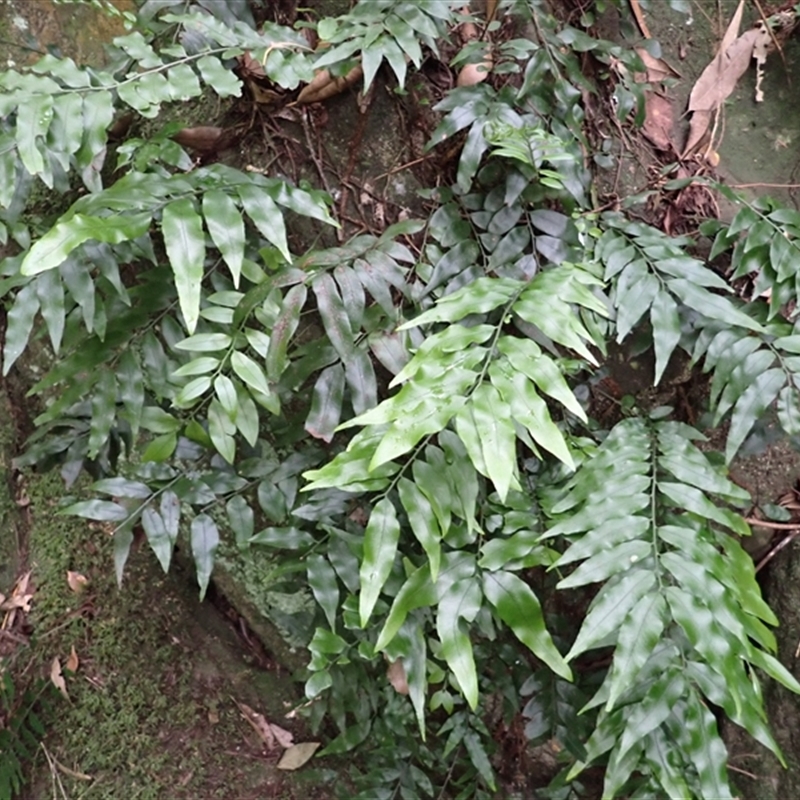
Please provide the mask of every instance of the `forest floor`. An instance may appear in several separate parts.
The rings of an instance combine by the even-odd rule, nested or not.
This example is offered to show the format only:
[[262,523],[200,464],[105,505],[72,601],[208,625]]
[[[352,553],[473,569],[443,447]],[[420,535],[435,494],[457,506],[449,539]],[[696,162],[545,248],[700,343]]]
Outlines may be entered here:
[[[292,773],[276,768],[283,749],[269,746],[257,729],[264,721],[288,730],[298,742],[312,738],[299,719],[285,717],[302,699],[298,683],[256,642],[248,627],[223,601],[199,603],[192,573],[179,565],[165,576],[147,546],[137,548],[129,560],[121,589],[114,579],[112,541],[105,529],[56,514],[63,486],[58,474],[19,473],[11,465],[31,427],[23,386],[5,380],[0,388],[0,468],[0,593],[23,599],[21,606],[0,616],[0,654],[20,683],[38,695],[46,734],[35,756],[25,800],[188,800],[309,799],[333,797],[343,764],[309,766]],[[796,143],[800,126],[800,105],[792,102],[791,73],[800,74],[800,48],[796,37],[784,48],[783,59],[772,57],[765,81],[766,102],[758,107],[751,101],[755,80],[752,69],[736,89],[727,108],[720,169],[735,184],[758,194],[767,190],[793,202],[800,188],[800,157]],[[670,112],[667,139],[679,129],[687,98],[736,7],[735,0],[701,4],[691,27],[676,13],[648,16],[654,37],[671,45],[663,56],[681,75],[668,91]],[[339,165],[336,184],[350,177],[356,162],[369,161],[375,174],[389,174],[409,155],[380,146],[369,129],[359,129],[354,97],[336,98],[332,106],[349,106],[352,116],[339,123],[342,137],[328,129],[329,165]],[[9,0],[0,27],[3,36],[59,36],[84,45],[77,32],[90,30],[93,42],[114,36],[53,6],[49,24],[40,12],[48,4]],[[793,483],[798,468],[796,456],[778,447],[737,465],[742,482],[761,497],[774,497]],[[622,196],[643,177],[655,163],[621,140],[631,159],[618,162],[626,169],[608,177],[606,189]],[[411,206],[417,184],[410,172],[391,180],[396,205],[399,192]],[[393,111],[385,94],[373,98],[372,120],[382,127]],[[677,198],[666,194],[655,197],[665,210]],[[77,58],[98,57],[87,41]],[[292,135],[302,143],[309,131],[297,129]],[[243,155],[245,163],[256,163],[258,152]],[[25,8],[36,8],[37,14],[27,17]],[[713,5],[714,19],[702,10]],[[379,217],[379,202],[370,212]]]

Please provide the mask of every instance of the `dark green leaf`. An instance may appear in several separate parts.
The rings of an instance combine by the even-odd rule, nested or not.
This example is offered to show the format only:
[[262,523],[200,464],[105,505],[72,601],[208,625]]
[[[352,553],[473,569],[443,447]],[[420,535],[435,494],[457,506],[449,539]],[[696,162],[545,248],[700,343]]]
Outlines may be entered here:
[[23,275],[33,275],[60,266],[73,250],[83,243],[90,240],[115,244],[138,238],[148,231],[152,222],[152,216],[150,212],[135,214],[121,214],[105,217],[96,217],[77,214],[63,218],[33,245],[23,260],[21,271]]
[[441,646],[441,653],[450,668],[463,695],[472,710],[476,709],[478,701],[478,681],[472,645],[462,620],[473,622],[481,606],[482,596],[480,584],[475,578],[467,578],[454,583],[440,596],[437,611],[436,626]]
[[98,481],[92,484],[92,490],[118,497],[123,497],[141,499],[149,497],[152,493],[150,488],[146,484],[136,481],[128,480],[122,477],[115,477]]
[[589,612],[584,620],[576,640],[566,657],[568,661],[595,646],[611,633],[621,626],[631,610],[652,588],[656,582],[656,577],[653,571],[642,569],[632,569],[622,575],[617,579],[613,579],[603,586],[591,604]]
[[389,499],[384,497],[372,510],[364,536],[364,554],[359,573],[360,581],[359,608],[360,625],[365,628],[383,587],[391,571],[394,562],[400,530],[394,506]]
[[219,190],[210,190],[203,195],[202,207],[207,228],[214,244],[222,255],[230,271],[234,286],[238,288],[244,254],[245,234],[244,224],[240,213],[236,205],[226,192]]
[[397,486],[401,502],[408,516],[412,531],[427,555],[432,581],[437,582],[441,557],[441,533],[431,505],[425,496],[415,483],[403,477],[399,481]]
[[797,388],[793,384],[789,384],[779,391],[777,409],[778,418],[785,433],[789,436],[795,436],[800,435],[800,399]]
[[786,376],[783,369],[775,368],[762,373],[747,387],[734,406],[726,446],[726,460],[729,464],[757,420],[761,419],[766,410],[772,403],[786,383]]
[[495,387],[483,383],[473,393],[470,406],[474,423],[480,442],[487,475],[493,482],[502,502],[504,501],[511,486],[516,484],[516,436],[510,420],[511,410]]
[[554,672],[567,680],[572,680],[572,672],[555,646],[546,628],[540,603],[528,584],[512,573],[504,571],[483,573],[483,591],[486,597],[494,607],[498,617],[509,626],[517,638],[524,644]]
[[670,289],[685,304],[707,318],[721,321],[728,325],[738,325],[757,332],[762,330],[762,326],[739,309],[730,299],[713,293],[690,281],[682,279],[669,279],[667,283]]
[[16,360],[26,348],[33,326],[35,317],[40,307],[40,303],[37,293],[35,282],[30,282],[19,290],[14,300],[14,304],[8,312],[4,339],[3,358],[3,375],[6,376]]
[[606,580],[613,575],[627,569],[653,553],[652,542],[637,540],[623,542],[594,555],[587,560],[570,575],[560,581],[557,585],[558,589],[572,588]]
[[615,303],[617,310],[617,342],[623,341],[639,320],[648,310],[659,292],[660,282],[648,269],[642,261],[634,261],[624,269],[617,282]]
[[116,379],[114,373],[103,369],[94,388],[91,403],[92,414],[87,454],[89,458],[95,458],[108,439],[109,434],[116,417]]
[[217,399],[213,398],[208,407],[208,433],[214,446],[219,454],[229,463],[233,463],[235,457],[236,445],[234,437],[235,427]]
[[701,791],[701,796],[718,800],[735,800],[728,783],[727,770],[728,754],[724,743],[718,734],[716,722],[713,714],[701,700],[695,691],[688,696],[687,711],[682,720],[683,725],[691,743],[692,765],[697,772]]
[[654,347],[656,359],[654,385],[658,384],[668,364],[672,353],[680,340],[681,328],[677,305],[668,292],[661,290],[654,298],[650,311],[650,319],[652,327]]
[[411,573],[395,597],[383,628],[378,637],[375,647],[375,651],[382,651],[392,641],[404,623],[408,614],[414,609],[432,605],[436,602],[437,596],[436,587],[432,584],[428,563]]
[[341,359],[347,364],[354,356],[354,335],[341,297],[334,281],[328,273],[321,273],[313,280],[312,287],[317,299],[318,310],[323,322],[326,333]]
[[201,286],[205,255],[205,242],[201,219],[191,199],[185,198],[168,203],[164,208],[162,218],[162,232],[167,253],[174,276],[181,310],[187,330],[191,335],[194,331],[199,317]]
[[360,280],[352,268],[339,265],[334,270],[333,274],[340,291],[352,330],[357,332],[361,328],[364,316],[365,302],[364,290]]
[[208,585],[213,567],[215,553],[219,544],[219,532],[216,524],[212,518],[206,514],[199,514],[191,522],[191,542],[192,552],[196,568],[196,575],[200,590],[200,600],[204,598]]
[[250,544],[259,544],[280,549],[294,550],[307,548],[314,544],[314,538],[307,532],[295,527],[268,527],[256,533],[250,540]]
[[318,377],[314,387],[309,414],[305,422],[305,431],[329,444],[340,421],[344,393],[345,375],[341,365],[337,363],[323,370]]
[[261,234],[272,244],[276,247],[286,261],[291,262],[292,258],[288,248],[285,225],[282,212],[267,192],[255,185],[241,185],[238,190],[245,211]]
[[665,625],[666,615],[666,602],[661,594],[654,592],[643,596],[633,607],[621,625],[618,636],[612,669],[609,674],[608,698],[605,707],[607,712],[611,711],[621,695],[633,686],[639,672],[649,658],[660,639]]
[[286,368],[288,345],[298,326],[300,314],[305,303],[307,295],[307,290],[305,284],[300,284],[291,288],[284,297],[280,314],[272,330],[266,361],[267,375],[271,381],[277,381]]
[[332,631],[336,630],[336,619],[340,598],[339,586],[335,571],[326,558],[318,553],[312,553],[306,560],[307,573],[309,585],[317,602],[324,612]]
[[749,528],[741,516],[727,509],[718,507],[713,503],[699,490],[691,486],[663,481],[659,481],[657,489],[668,497],[679,508],[688,510],[704,519],[713,520],[741,535],[745,536],[749,535]]
[[229,525],[234,534],[235,539],[237,546],[242,547],[246,546],[253,536],[254,532],[254,513],[247,501],[242,495],[236,495],[229,499],[226,505],[226,511]]
[[174,541],[167,530],[162,515],[151,506],[147,506],[142,513],[141,520],[148,542],[162,567],[165,573],[168,572],[172,556]]
[[54,352],[58,355],[65,324],[65,314],[64,291],[61,277],[56,270],[48,270],[39,275],[35,280],[38,299],[40,303],[42,316],[46,324]]
[[121,505],[113,502],[97,500],[91,500],[87,501],[81,501],[73,504],[64,509],[62,513],[69,514],[100,521],[123,521],[128,517],[129,513],[127,509]]

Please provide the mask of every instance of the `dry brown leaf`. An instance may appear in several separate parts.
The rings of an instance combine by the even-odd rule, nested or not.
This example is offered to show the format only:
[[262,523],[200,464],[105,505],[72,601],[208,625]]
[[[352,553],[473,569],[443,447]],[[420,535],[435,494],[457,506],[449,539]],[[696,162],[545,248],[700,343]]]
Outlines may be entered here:
[[9,611],[15,609],[21,609],[26,612],[30,612],[30,602],[33,598],[33,594],[26,594],[22,595],[12,594],[10,597],[2,599],[0,602],[0,610]]
[[279,745],[285,749],[293,746],[293,734],[289,731],[273,723],[269,723],[272,732]]
[[61,667],[60,659],[56,656],[51,664],[50,679],[53,684],[68,701],[69,697],[67,690]]
[[635,48],[635,51],[645,65],[646,73],[637,73],[636,78],[637,82],[642,82],[645,80],[649,83],[656,83],[672,77],[680,77],[680,73],[665,61],[663,59],[654,57],[644,48]]
[[393,688],[400,694],[405,695],[409,695],[409,688],[406,674],[402,659],[398,659],[389,663],[387,670],[387,676]]
[[67,572],[67,583],[72,592],[76,594],[82,594],[85,590],[88,584],[88,579],[82,573],[69,570]]
[[1,627],[5,629],[11,628],[15,622],[17,610],[28,612],[31,610],[30,603],[33,597],[33,592],[29,590],[31,572],[29,571],[18,578],[9,596],[0,599],[0,610],[7,612]]
[[711,124],[713,114],[732,93],[741,77],[748,68],[758,34],[754,28],[738,37],[745,0],[741,0],[726,30],[716,55],[704,70],[692,89],[688,109],[693,114],[690,125],[689,137],[683,152],[684,157],[694,150],[703,139]]
[[662,95],[655,92],[647,92],[645,96],[645,120],[641,132],[659,149],[667,151],[674,149],[678,152],[672,137],[674,119],[672,102]]
[[214,126],[195,126],[197,127],[185,128],[169,137],[183,147],[187,147],[200,152],[210,152],[214,150],[221,141],[224,133],[222,128]]
[[246,79],[246,83],[252,95],[255,102],[262,105],[270,105],[275,104],[284,98],[284,94],[269,88],[264,87],[254,80]]
[[358,64],[344,76],[333,78],[328,70],[321,70],[315,75],[314,79],[301,90],[295,102],[297,104],[306,104],[320,102],[340,93],[360,80],[363,75],[363,68]]
[[245,704],[233,699],[244,718],[254,729],[259,736],[263,741],[268,750],[273,750],[276,744],[284,748],[288,748],[293,746],[293,734],[285,729],[275,724],[270,722],[261,714],[257,712]]
[[[468,21],[460,24],[457,29],[459,37],[464,44],[477,39],[479,34],[477,25],[474,22]],[[469,6],[466,6],[461,9],[459,13],[468,18],[471,14]]]
[[[655,146],[662,150],[678,149],[672,138],[672,133],[674,122],[674,115],[672,103],[667,97],[655,90],[647,90],[645,94],[645,117],[642,132]],[[663,60],[652,56],[643,48],[636,48],[637,53],[646,67],[646,73],[637,73],[634,77],[637,83],[657,84],[668,78],[678,77],[679,73]]]
[[245,704],[238,701],[234,700],[244,718],[254,729],[264,743],[268,750],[274,749],[276,743],[275,738],[270,726],[265,717]]
[[65,666],[66,670],[74,674],[77,673],[79,666],[79,658],[76,651],[75,647],[73,645]]
[[304,742],[290,747],[286,750],[277,765],[277,769],[288,770],[296,770],[310,760],[321,744],[317,742]]
[[693,151],[702,140],[710,125],[713,113],[718,110],[734,90],[739,80],[746,71],[754,54],[754,47],[763,34],[758,29],[751,29],[733,42],[725,51],[720,53],[705,69],[693,88],[689,103],[689,110],[693,112],[688,140],[684,150],[684,156]]
[[482,62],[478,63],[465,65],[459,72],[456,84],[459,87],[476,85],[486,80],[493,66],[493,60],[488,54]]
[[266,79],[266,74],[260,61],[252,57],[249,51],[245,51],[242,56],[238,58],[243,74],[257,78]]

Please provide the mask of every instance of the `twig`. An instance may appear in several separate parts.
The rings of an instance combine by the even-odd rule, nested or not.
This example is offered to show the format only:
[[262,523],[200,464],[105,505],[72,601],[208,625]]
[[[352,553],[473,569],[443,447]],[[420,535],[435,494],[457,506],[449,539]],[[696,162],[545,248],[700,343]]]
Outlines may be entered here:
[[766,183],[760,182],[758,183],[727,184],[731,188],[776,188],[795,189],[800,188],[800,184],[796,183]]
[[381,179],[392,175],[433,158],[433,154],[429,154],[418,158],[394,168],[375,177],[376,182]]
[[58,772],[55,760],[49,752],[43,742],[40,745],[50,768],[53,794],[53,800],[58,800],[58,793],[60,793],[62,800],[69,800]]
[[744,521],[750,525],[773,529],[777,530],[796,531],[800,532],[800,523],[783,523],[773,522],[752,517],[745,517]]
[[648,27],[643,13],[638,0],[629,0],[631,10],[639,28],[644,38],[651,39],[652,37]]
[[730,770],[738,773],[750,778],[754,780],[760,780],[760,778],[754,774],[745,770],[738,768],[734,766],[729,763],[726,767]]
[[756,574],[774,558],[774,557],[800,534],[800,530],[796,530],[789,534],[769,551],[759,562],[755,569]]

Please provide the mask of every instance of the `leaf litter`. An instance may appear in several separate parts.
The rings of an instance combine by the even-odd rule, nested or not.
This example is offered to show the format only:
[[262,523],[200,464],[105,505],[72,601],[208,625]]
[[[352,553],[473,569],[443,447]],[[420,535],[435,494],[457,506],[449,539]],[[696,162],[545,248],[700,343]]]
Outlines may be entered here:
[[758,22],[743,34],[739,35],[745,0],[741,0],[729,24],[716,55],[706,67],[693,87],[689,101],[688,111],[692,113],[689,135],[681,156],[685,157],[697,151],[706,138],[715,116],[750,66],[751,60],[755,60],[757,69],[755,95],[756,102],[762,102],[764,98],[762,84],[767,55],[779,46],[779,40],[789,35],[798,26],[798,14],[793,10],[784,10]]
[[306,742],[294,744],[294,737],[292,733],[278,725],[267,720],[265,716],[244,703],[234,700],[242,716],[253,728],[268,751],[272,751],[277,747],[284,748],[284,752],[276,767],[281,770],[292,771],[298,769],[311,759],[321,743],[317,742]]

